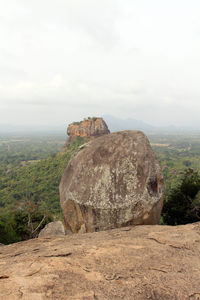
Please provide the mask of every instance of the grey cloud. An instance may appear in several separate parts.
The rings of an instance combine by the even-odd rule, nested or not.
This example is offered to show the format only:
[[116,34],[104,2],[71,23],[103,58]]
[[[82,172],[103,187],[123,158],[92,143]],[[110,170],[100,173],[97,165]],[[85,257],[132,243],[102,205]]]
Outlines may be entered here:
[[[0,116],[1,122],[5,119],[14,123],[16,118],[20,122],[40,122],[45,117],[47,122],[57,122],[62,119],[80,118],[90,114],[94,115],[111,113],[123,117],[134,117],[146,121],[178,123],[189,121],[199,123],[197,113],[200,108],[199,97],[200,56],[199,52],[200,42],[194,29],[199,26],[199,16],[200,4],[196,1],[192,3],[184,1],[179,12],[179,0],[170,1],[156,5],[155,1],[141,0],[132,1],[114,0],[104,0],[100,1],[88,0],[28,0],[11,0],[0,2]],[[170,19],[170,25],[165,21]]]

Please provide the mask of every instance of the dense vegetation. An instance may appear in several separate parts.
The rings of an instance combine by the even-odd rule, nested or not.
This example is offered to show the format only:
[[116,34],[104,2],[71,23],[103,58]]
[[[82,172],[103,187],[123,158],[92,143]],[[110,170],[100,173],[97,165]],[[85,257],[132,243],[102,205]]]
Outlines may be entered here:
[[[59,201],[59,193],[58,189],[61,176],[71,156],[75,153],[83,141],[79,138],[73,142],[70,148],[66,148],[64,151],[60,151],[64,143],[56,151],[52,152],[51,143],[46,143],[43,149],[41,146],[41,151],[34,155],[36,146],[34,141],[29,142],[29,147],[26,148],[27,141],[15,142],[9,140],[6,145],[9,146],[9,153],[5,154],[1,156],[0,196],[0,243],[7,243],[14,242],[37,236],[38,232],[50,221],[54,219],[58,219],[62,217]],[[0,149],[4,148],[5,142],[0,144]],[[29,154],[25,161],[24,157],[27,153],[28,148]],[[47,159],[43,159],[46,154]],[[55,143],[53,149],[57,143]]]
[[[63,151],[61,151],[65,139],[63,136],[27,137],[0,136],[0,243],[9,243],[27,239],[37,236],[39,231],[49,222],[56,219],[61,219],[62,215],[59,202],[59,193],[58,189],[61,176],[71,156],[76,152],[78,148],[84,141],[79,137],[71,146]],[[162,223],[173,225],[196,221],[200,219],[200,179],[199,175],[200,167],[200,134],[187,135],[157,135],[153,134],[148,136],[159,160],[161,164],[165,180],[165,205],[163,210]]]
[[165,181],[165,195],[167,196],[172,189],[177,186],[180,181],[183,170],[188,168],[192,168],[196,170],[196,171],[200,171],[200,133],[182,134],[152,134],[148,136],[155,152],[161,165]]
[[200,176],[198,172],[190,168],[184,171],[180,182],[176,187],[172,189],[167,197],[164,205],[162,214],[164,223],[171,225],[185,224],[200,221]]
[[200,168],[200,133],[192,133],[190,134],[176,134],[167,135],[169,134],[155,135],[149,135],[153,148],[156,153],[162,167],[165,184],[165,202],[162,213],[161,223],[163,224],[174,225],[183,224],[200,221],[200,174],[199,176]]

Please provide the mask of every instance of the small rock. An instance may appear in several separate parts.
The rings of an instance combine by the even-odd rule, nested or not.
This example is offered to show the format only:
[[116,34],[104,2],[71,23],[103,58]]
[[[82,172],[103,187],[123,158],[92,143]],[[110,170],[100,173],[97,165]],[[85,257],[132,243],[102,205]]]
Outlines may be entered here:
[[54,221],[56,222],[51,222],[46,225],[40,232],[38,237],[41,238],[41,237],[58,236],[63,235],[61,236],[65,235],[65,230],[63,225],[61,221]]

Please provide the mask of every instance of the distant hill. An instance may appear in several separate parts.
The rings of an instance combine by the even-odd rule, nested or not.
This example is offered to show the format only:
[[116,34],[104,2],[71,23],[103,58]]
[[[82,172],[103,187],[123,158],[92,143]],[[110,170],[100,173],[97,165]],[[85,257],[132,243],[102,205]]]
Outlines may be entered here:
[[[109,130],[112,132],[124,130],[139,130],[143,131],[147,134],[152,133],[188,133],[188,132],[192,133],[197,132],[199,133],[200,129],[190,126],[181,127],[170,124],[168,126],[164,126],[156,125],[158,126],[153,126],[143,121],[132,118],[122,119],[118,117],[111,115],[102,115],[103,118],[108,126]],[[0,135],[9,134],[13,135],[14,134],[35,135],[49,134],[47,135],[61,134],[65,139],[66,133],[66,129],[70,122],[66,120],[63,124],[45,124],[47,125],[37,123],[33,125],[20,125],[0,124]]]
[[143,121],[131,118],[123,119],[110,115],[103,115],[103,118],[108,126],[109,130],[112,132],[123,130],[139,130],[143,131],[148,134],[149,133],[178,133],[199,132],[200,130],[192,127],[179,127],[174,125],[162,126],[153,126]]
[[127,119],[122,119],[115,117],[111,115],[104,115],[103,118],[107,124],[111,132],[113,132],[123,130],[136,130],[149,131],[156,130],[156,127],[153,126],[149,124],[139,120],[129,118]]

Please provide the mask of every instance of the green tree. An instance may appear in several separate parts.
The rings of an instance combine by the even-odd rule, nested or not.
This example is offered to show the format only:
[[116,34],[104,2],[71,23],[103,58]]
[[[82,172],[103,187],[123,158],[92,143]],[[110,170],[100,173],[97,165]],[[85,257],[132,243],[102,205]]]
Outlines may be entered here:
[[13,214],[9,212],[5,211],[1,211],[0,214],[0,243],[7,244],[20,241],[20,240],[16,233],[14,228],[15,228],[16,225]]
[[184,162],[183,160],[183,165],[187,166],[185,167],[190,167],[192,163],[190,162],[192,161],[186,160]]
[[165,202],[163,209],[162,217],[165,224],[174,225],[185,224],[200,221],[200,176],[198,172],[190,168],[185,170],[183,174],[182,178],[180,182],[169,194]]
[[6,211],[0,212],[0,243],[8,244],[37,237],[41,229],[47,224],[54,220],[51,214],[47,212],[41,210],[36,207],[29,208],[26,210],[19,209],[12,211]]

